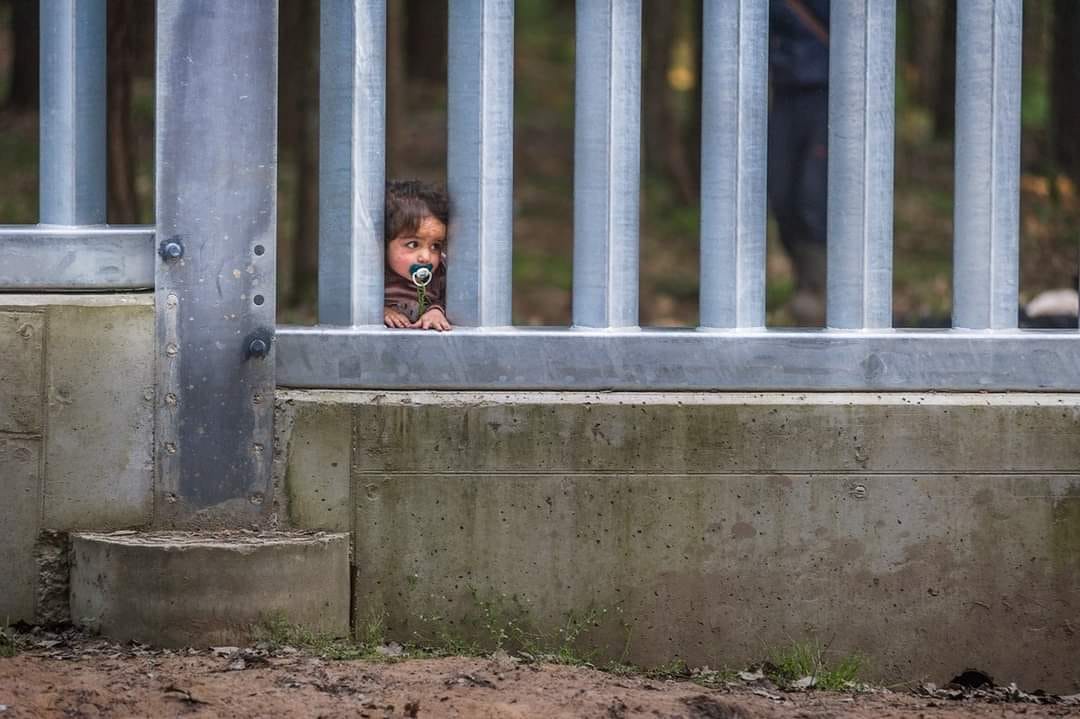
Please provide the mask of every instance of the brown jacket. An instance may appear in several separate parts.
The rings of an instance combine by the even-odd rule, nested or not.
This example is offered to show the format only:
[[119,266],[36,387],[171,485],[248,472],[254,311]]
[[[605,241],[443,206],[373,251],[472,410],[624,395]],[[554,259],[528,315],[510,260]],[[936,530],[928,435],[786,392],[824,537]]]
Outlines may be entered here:
[[[419,319],[419,305],[417,289],[411,281],[400,276],[387,269],[384,275],[384,306],[398,310],[408,317],[412,323]],[[425,311],[434,307],[441,309],[445,313],[445,287],[446,281],[445,262],[442,262],[435,272],[431,282],[426,286],[427,302]]]

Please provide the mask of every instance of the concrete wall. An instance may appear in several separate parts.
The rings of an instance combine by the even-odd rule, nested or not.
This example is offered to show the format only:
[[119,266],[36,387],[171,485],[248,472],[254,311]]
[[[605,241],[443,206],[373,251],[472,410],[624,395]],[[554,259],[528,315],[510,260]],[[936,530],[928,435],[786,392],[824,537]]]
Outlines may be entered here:
[[85,295],[0,295],[0,579],[0,621],[32,620],[43,612],[38,594],[38,560],[52,564],[51,559],[35,556],[39,538],[45,530],[106,529],[144,525],[152,512],[153,345],[153,297],[150,293]]
[[582,641],[653,665],[678,656],[694,664],[738,666],[794,641],[818,640],[837,654],[866,653],[878,678],[946,680],[965,667],[979,667],[999,680],[1074,692],[1080,687],[1080,399],[1071,395],[784,395],[318,392],[279,392],[279,477],[293,522],[303,527],[354,531],[354,621],[386,611],[393,635],[404,640],[470,631],[481,636],[491,619],[552,635],[569,614],[595,613],[601,624]]

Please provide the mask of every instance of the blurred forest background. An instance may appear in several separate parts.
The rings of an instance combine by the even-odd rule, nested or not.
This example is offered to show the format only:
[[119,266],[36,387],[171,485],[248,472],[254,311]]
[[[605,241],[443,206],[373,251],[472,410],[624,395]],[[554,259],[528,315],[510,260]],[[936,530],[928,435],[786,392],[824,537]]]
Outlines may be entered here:
[[[515,50],[514,318],[520,324],[569,324],[571,283],[574,32],[574,0],[517,0]],[[931,323],[949,313],[951,298],[955,0],[898,0],[894,309],[898,326]],[[641,318],[644,325],[696,325],[698,265],[698,155],[700,144],[700,0],[644,0]],[[1044,289],[1076,286],[1080,232],[1080,3],[1075,0],[1024,0],[1021,293],[1024,300]],[[280,0],[278,306],[282,322],[314,322],[317,266],[318,0]],[[447,5],[437,0],[388,0],[388,178],[417,177],[445,183]],[[154,26],[152,1],[108,0],[108,213],[110,223],[153,223]],[[38,1],[0,0],[0,224],[37,222]],[[793,291],[792,269],[770,226],[767,297],[770,326],[790,324],[786,304]]]

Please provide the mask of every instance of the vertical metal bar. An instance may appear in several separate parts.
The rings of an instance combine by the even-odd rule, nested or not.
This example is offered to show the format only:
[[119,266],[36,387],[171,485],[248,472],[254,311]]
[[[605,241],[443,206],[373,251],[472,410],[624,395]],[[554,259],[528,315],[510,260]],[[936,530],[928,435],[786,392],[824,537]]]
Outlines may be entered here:
[[447,281],[448,313],[455,324],[469,326],[499,326],[511,324],[513,133],[513,96],[514,0],[451,0],[449,9],[448,70],[448,187],[453,205],[449,235],[450,257]]
[[269,511],[274,379],[277,65],[278,1],[159,0],[157,7],[156,180],[157,235],[160,254],[156,275],[157,379],[155,453],[159,468],[154,510],[157,524],[233,524],[255,520]]
[[383,306],[386,70],[386,0],[322,0],[320,45],[319,220],[319,322],[349,326],[382,325]]
[[1016,328],[1018,322],[1020,137],[1022,0],[964,0],[957,7],[957,77],[955,162],[954,261],[954,327],[973,329]]
[[41,0],[40,86],[41,90],[40,133],[40,222],[44,224],[82,225],[106,223],[106,0]]
[[700,326],[706,328],[758,328],[765,324],[766,153],[768,29],[768,4],[757,0],[722,0],[705,3],[703,10],[702,131]]
[[827,222],[828,232],[827,273],[827,326],[846,329],[883,328],[892,327],[892,232],[893,210],[895,42],[896,0],[834,0],[830,15],[829,140]]
[[582,327],[632,327],[638,325],[639,215],[640,155],[641,0],[577,0],[575,109],[574,217],[573,324]]

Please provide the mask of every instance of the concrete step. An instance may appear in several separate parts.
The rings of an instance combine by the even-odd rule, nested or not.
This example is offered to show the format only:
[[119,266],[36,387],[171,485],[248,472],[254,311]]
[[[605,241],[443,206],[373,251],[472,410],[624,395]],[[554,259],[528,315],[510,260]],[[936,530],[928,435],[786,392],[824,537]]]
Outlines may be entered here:
[[71,619],[116,640],[134,640],[164,647],[234,645],[251,639],[254,627],[273,616],[315,632],[346,637],[349,626],[349,543],[347,534],[319,532],[253,532],[249,531],[143,532],[72,533]]

